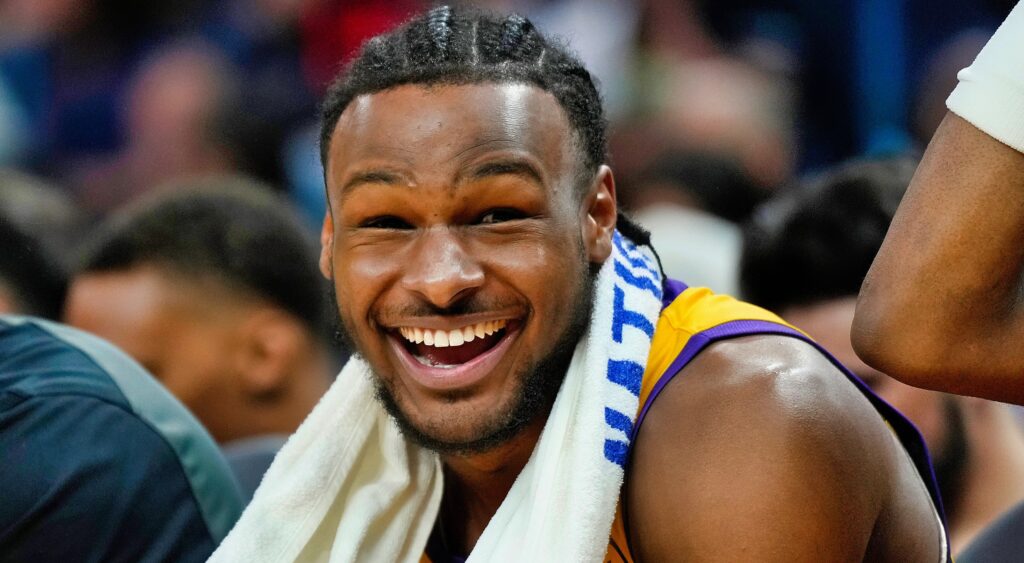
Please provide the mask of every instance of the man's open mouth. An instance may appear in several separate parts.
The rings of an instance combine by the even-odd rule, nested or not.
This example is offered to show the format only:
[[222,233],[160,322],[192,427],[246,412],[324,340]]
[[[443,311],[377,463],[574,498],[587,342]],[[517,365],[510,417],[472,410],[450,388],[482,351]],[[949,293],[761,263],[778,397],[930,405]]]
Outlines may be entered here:
[[404,346],[419,362],[426,366],[447,368],[466,363],[493,348],[504,335],[508,320],[499,320],[478,323],[453,330],[437,330],[414,327],[401,327],[397,330],[405,340]]
[[452,329],[435,329],[413,326],[402,326],[392,330],[390,339],[411,375],[421,383],[429,387],[450,388],[468,385],[480,380],[493,370],[517,332],[518,320],[501,319],[474,323]]

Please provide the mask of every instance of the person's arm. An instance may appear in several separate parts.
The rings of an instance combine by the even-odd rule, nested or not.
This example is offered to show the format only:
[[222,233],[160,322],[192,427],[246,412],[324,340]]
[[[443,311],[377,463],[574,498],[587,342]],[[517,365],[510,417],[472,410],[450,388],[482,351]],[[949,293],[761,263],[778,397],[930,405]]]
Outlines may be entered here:
[[852,333],[855,350],[868,364],[902,381],[915,386],[1024,404],[1024,300],[1020,285],[1024,271],[1024,156],[952,113],[943,122],[929,146],[860,292]]
[[852,334],[855,349],[871,366],[914,386],[1024,404],[1024,293],[1021,288],[1024,271],[1024,18],[1024,3],[1017,5],[972,63],[958,75],[960,83],[946,102],[951,110],[934,136],[862,288]]
[[703,352],[667,385],[650,409],[635,445],[625,494],[631,550],[638,561],[722,561],[799,562],[884,560],[898,552],[905,561],[940,561],[939,526],[914,469],[868,401],[822,355],[806,344],[787,337],[757,336],[718,343]]

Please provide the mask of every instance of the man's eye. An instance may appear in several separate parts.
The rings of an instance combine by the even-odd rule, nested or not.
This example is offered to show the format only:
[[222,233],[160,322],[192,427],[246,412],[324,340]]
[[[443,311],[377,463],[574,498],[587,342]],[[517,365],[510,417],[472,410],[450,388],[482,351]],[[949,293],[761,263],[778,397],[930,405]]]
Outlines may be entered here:
[[402,219],[394,216],[383,216],[379,217],[375,217],[362,222],[360,228],[399,230],[411,229],[413,227],[409,223]]
[[478,221],[479,224],[493,224],[525,218],[526,214],[517,210],[508,208],[492,209],[480,217]]

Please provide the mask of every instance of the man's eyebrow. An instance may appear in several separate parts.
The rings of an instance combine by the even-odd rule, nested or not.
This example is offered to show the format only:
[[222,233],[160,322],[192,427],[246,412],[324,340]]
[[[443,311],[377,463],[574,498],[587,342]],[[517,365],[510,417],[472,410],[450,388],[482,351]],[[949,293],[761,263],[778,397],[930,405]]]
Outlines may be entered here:
[[384,170],[377,169],[359,172],[355,174],[345,182],[341,189],[341,201],[343,201],[358,187],[369,184],[397,184],[401,183],[401,178],[398,174]]
[[477,180],[495,176],[506,175],[514,175],[523,177],[531,181],[539,186],[544,186],[545,184],[543,177],[539,170],[530,161],[519,159],[504,159],[500,160],[485,162],[478,166],[472,168],[463,178]]

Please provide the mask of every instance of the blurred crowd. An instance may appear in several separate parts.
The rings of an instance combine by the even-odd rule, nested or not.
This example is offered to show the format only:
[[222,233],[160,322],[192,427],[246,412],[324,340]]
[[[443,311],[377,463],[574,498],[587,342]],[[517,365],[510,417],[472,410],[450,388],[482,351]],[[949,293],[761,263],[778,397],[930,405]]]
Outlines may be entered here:
[[[1010,7],[1008,0],[843,0],[825,3],[801,0],[479,0],[483,8],[524,13],[546,31],[566,38],[600,80],[612,128],[612,152],[624,195],[642,197],[643,184],[695,183],[693,168],[736,176],[729,197],[696,186],[686,191],[701,206],[731,221],[742,219],[753,204],[800,172],[817,169],[854,156],[921,149],[938,123],[957,70],[967,64]],[[239,171],[286,191],[314,223],[322,210],[319,166],[311,149],[317,102],[332,77],[369,37],[389,28],[430,3],[417,0],[196,0],[158,4],[113,0],[5,0],[0,3],[0,163],[57,183],[91,219],[173,179]],[[664,166],[682,153],[697,166]]]
[[[189,0],[163,3],[117,0],[0,0],[0,310],[62,320],[111,340],[154,374],[190,409],[217,440],[249,495],[284,437],[293,432],[331,381],[346,353],[335,340],[327,287],[318,271],[316,237],[325,206],[317,143],[318,101],[329,83],[366,38],[390,28],[431,3],[414,0]],[[1024,497],[1024,436],[1007,406],[908,388],[867,367],[855,357],[848,338],[855,296],[923,149],[945,112],[944,97],[1014,3],[1001,0],[479,0],[483,9],[523,12],[547,32],[565,37],[599,79],[610,124],[611,155],[622,206],[651,231],[667,274],[772,308],[819,340],[920,427],[934,454],[957,551],[1000,513]]]

